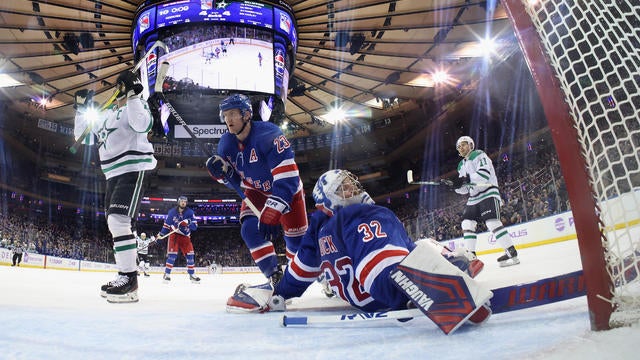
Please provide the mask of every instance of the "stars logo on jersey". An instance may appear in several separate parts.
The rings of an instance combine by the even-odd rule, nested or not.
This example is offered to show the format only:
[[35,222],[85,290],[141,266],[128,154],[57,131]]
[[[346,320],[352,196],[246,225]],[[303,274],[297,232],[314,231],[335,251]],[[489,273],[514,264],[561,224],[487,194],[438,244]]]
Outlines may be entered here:
[[106,126],[106,122],[104,122],[102,128],[97,132],[98,144],[98,148],[105,146],[107,140],[110,134],[118,128],[109,128]]
[[250,155],[249,163],[254,163],[258,161],[258,157],[254,148],[252,148],[250,154]]

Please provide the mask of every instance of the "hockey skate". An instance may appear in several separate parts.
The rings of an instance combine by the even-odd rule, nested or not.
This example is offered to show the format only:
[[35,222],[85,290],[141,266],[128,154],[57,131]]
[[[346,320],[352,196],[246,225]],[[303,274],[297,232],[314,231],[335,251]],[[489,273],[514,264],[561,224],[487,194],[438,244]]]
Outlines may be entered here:
[[166,285],[167,284],[169,283],[171,279],[169,274],[165,273],[163,276],[163,281]]
[[500,266],[500,267],[504,267],[516,265],[520,263],[519,259],[517,257],[517,251],[514,246],[511,246],[505,250],[505,254],[499,257],[497,260]]
[[239,292],[236,293],[228,299],[226,309],[230,313],[246,313],[274,311],[286,311],[286,302],[282,296],[277,295],[273,296],[274,288],[270,281],[263,284],[252,286],[248,286]]
[[106,297],[108,302],[113,303],[122,303],[137,302],[138,298],[137,291],[138,287],[137,276],[137,271],[127,273],[120,273],[117,279],[112,283],[114,284],[106,289]]
[[151,276],[146,272],[144,272],[144,276],[147,277]]
[[238,287],[234,295],[229,298],[226,305],[227,312],[234,313],[241,313],[260,312],[266,305],[274,290],[271,281],[270,281],[263,284],[254,286],[247,286],[242,288]]
[[195,284],[200,284],[200,278],[198,277],[194,274],[190,274],[189,277],[191,282]]
[[321,292],[328,298],[331,298],[335,296],[335,295],[331,287],[325,277],[322,275],[316,280],[321,284],[322,288]]
[[121,273],[118,273],[115,279],[110,281],[105,284],[101,286],[101,290],[100,295],[101,297],[106,298],[107,296],[107,292],[106,292],[109,287],[113,286],[119,277]]

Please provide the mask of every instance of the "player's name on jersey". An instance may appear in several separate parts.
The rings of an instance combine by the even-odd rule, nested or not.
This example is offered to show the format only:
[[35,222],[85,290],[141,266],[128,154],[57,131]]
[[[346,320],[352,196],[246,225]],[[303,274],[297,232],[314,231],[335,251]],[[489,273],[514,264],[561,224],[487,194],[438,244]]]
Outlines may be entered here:
[[[224,133],[228,132],[226,125],[188,125],[192,132],[199,138],[220,138]],[[175,126],[175,138],[191,138],[188,132],[181,126]]]

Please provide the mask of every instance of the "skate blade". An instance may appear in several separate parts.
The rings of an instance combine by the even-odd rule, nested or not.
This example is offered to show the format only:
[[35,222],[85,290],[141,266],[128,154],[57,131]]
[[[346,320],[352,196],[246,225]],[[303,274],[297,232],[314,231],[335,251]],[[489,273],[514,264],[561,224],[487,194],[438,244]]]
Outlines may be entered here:
[[126,294],[119,295],[115,294],[107,294],[107,301],[110,303],[128,303],[137,302],[139,301],[137,293],[137,290]]
[[516,257],[506,260],[499,263],[500,267],[507,267],[520,264],[520,262],[518,258]]

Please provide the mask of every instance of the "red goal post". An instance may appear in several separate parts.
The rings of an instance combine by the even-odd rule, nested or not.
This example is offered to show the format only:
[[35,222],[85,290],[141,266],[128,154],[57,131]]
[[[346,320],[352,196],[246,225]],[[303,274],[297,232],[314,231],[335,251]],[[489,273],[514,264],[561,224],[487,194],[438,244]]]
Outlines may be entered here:
[[538,90],[558,154],[572,209],[587,289],[587,297],[592,330],[603,330],[637,321],[640,317],[640,149],[640,29],[640,3],[622,1],[540,0],[502,0]]

